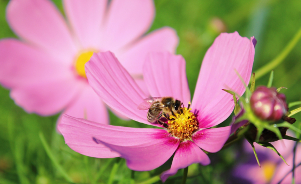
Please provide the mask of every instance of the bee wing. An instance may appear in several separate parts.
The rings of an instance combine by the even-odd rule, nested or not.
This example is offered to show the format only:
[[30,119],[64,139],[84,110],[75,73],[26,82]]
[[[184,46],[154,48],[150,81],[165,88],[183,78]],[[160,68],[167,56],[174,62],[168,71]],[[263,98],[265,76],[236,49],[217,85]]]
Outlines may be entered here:
[[151,97],[144,99],[144,100],[143,102],[139,104],[138,109],[141,110],[145,110],[149,109],[154,101],[160,101],[158,100],[162,99],[162,97]]

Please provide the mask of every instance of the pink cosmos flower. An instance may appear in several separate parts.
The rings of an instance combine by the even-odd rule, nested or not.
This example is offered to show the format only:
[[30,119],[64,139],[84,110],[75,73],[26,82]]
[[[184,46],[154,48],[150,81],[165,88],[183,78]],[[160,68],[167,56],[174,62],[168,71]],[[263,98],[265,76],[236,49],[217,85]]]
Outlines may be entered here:
[[[251,74],[255,51],[252,40],[240,37],[236,32],[231,34],[223,33],[216,39],[205,55],[190,109],[184,108],[183,113],[177,114],[172,121],[168,121],[168,127],[163,129],[151,128],[137,128],[121,127],[96,123],[83,119],[74,118],[68,115],[64,116],[59,128],[70,148],[82,154],[94,157],[102,157],[106,154],[111,155],[104,145],[111,149],[116,155],[125,158],[130,169],[140,171],[145,171],[155,169],[164,163],[174,154],[173,162],[170,169],[162,174],[161,178],[164,182],[169,176],[175,174],[178,169],[186,167],[193,163],[199,163],[206,165],[210,163],[210,158],[202,151],[215,152],[220,150],[230,134],[230,127],[212,128],[226,119],[232,113],[234,104],[231,95],[221,90],[229,88],[242,95],[245,89],[235,71],[239,72],[244,81],[248,82]],[[111,52],[93,54],[91,59],[86,65],[86,70],[89,83],[99,96],[111,107],[121,114],[139,122],[156,126],[161,125],[149,123],[147,119],[147,110],[141,110],[137,108],[147,97],[135,82],[128,72]],[[185,61],[182,57],[166,53],[155,53],[146,58],[143,69],[143,75],[151,97],[165,97],[169,96],[179,100],[186,106],[190,100],[190,92],[188,86],[185,69]]]
[[[267,148],[261,146],[256,143],[254,143],[255,148],[259,158],[260,164],[261,162],[261,167],[259,167],[253,153],[253,151],[250,145],[246,140],[244,143],[244,149],[250,155],[250,159],[245,163],[241,164],[235,168],[233,181],[228,181],[233,184],[237,178],[246,180],[243,182],[246,183],[263,184],[268,183],[275,184],[281,182],[279,181],[283,179],[282,183],[286,184],[287,183],[291,183],[292,175],[291,171],[292,171],[294,141],[286,140],[279,141],[273,142],[272,143],[278,151],[284,158],[286,160],[287,164],[273,151]],[[295,171],[295,183],[301,183],[301,176],[300,174],[301,170],[300,165]],[[296,157],[295,161],[296,165],[301,162],[301,144],[297,148]]]
[[85,118],[102,123],[108,124],[108,115],[104,104],[89,85],[86,78],[84,66],[94,52],[111,50],[118,58],[122,64],[141,85],[143,59],[149,51],[165,51],[174,52],[179,40],[174,30],[169,28],[162,28],[147,35],[143,35],[150,26],[154,17],[154,5],[152,0],[132,0],[128,1],[120,0],[91,0],[87,1],[79,0],[63,0],[66,17],[66,20],[50,0],[11,0],[7,8],[7,20],[13,31],[19,36],[21,40],[10,38],[0,40],[0,83],[11,90],[11,96],[19,106],[23,107],[28,112],[43,115],[51,115],[61,111],[76,117]]

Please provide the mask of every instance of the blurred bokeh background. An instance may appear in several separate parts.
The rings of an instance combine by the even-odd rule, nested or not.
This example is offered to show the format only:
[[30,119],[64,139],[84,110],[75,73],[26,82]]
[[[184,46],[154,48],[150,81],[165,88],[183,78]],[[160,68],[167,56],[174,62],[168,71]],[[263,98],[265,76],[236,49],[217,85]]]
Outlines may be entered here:
[[[213,0],[209,1],[199,0],[184,1],[180,0],[155,0],[156,15],[150,31],[166,26],[170,26],[176,30],[180,40],[177,53],[183,55],[187,64],[186,69],[191,93],[193,93],[204,54],[213,41],[220,32],[231,32],[238,31],[241,36],[249,37],[254,36],[257,40],[255,59],[253,71],[255,71],[275,58],[291,40],[301,27],[301,1],[295,0]],[[18,107],[10,97],[9,90],[0,86],[0,184],[31,183],[43,184],[54,183],[68,183],[57,169],[47,154],[41,140],[41,134],[48,145],[53,156],[75,183],[107,183],[111,171],[114,166],[115,159],[99,159],[87,157],[74,152],[65,144],[62,136],[58,134],[55,127],[58,116],[44,117],[34,114],[28,114],[22,108]],[[237,158],[237,153],[242,151],[242,142],[238,143],[218,153],[209,155],[212,160],[212,164],[206,167],[195,164],[189,167],[189,177],[186,183],[236,183],[230,180],[231,172],[248,155],[241,155]],[[282,63],[274,69],[274,79],[273,86],[280,87],[288,87],[283,91],[287,96],[288,102],[301,101],[301,40],[296,45]],[[6,21],[6,7],[9,2],[8,0],[0,0],[0,38],[16,37]],[[125,166],[125,161],[121,159],[114,177],[114,183],[130,183],[132,171]],[[147,172],[135,172],[135,180],[141,182],[158,175],[168,168],[168,163],[157,169]],[[111,124],[136,127],[145,126],[133,121],[125,122],[117,118],[114,114],[110,113]],[[169,178],[166,183],[181,183],[182,170],[176,175]],[[268,81],[269,73],[256,80],[256,85],[265,85]],[[63,11],[61,0],[53,0],[59,10]],[[301,115],[296,115],[297,123],[301,121]],[[228,126],[230,118],[223,124]]]

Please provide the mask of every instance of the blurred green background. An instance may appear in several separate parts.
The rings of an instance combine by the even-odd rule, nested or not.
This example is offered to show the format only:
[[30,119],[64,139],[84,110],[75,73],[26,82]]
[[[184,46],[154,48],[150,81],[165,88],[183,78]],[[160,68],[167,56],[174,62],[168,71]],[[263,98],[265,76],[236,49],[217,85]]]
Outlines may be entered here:
[[[249,37],[254,36],[257,40],[256,53],[253,72],[276,57],[293,37],[301,27],[301,1],[295,0],[212,0],[208,1],[200,0],[155,0],[156,15],[150,31],[166,26],[170,26],[176,30],[180,39],[177,54],[183,55],[187,63],[187,72],[190,89],[193,93],[203,56],[218,34],[220,30],[228,32],[238,31],[241,36]],[[58,115],[50,117],[43,117],[33,114],[27,114],[22,108],[18,107],[10,97],[8,89],[0,87],[0,184],[6,184],[22,183],[26,184],[33,183],[41,184],[56,183],[68,183],[57,168],[53,164],[48,156],[42,143],[39,134],[44,136],[54,157],[75,183],[106,183],[117,159],[99,159],[86,157],[73,151],[65,144],[62,136],[57,133],[55,128]],[[192,165],[189,170],[189,177],[186,183],[225,183],[230,169],[236,166],[235,151],[240,148],[239,143],[216,154],[209,155],[212,160],[212,164],[208,166]],[[289,89],[281,91],[287,95],[288,102],[301,101],[301,41],[294,48],[281,64],[274,69],[274,86],[279,87],[283,86]],[[9,0],[0,0],[0,38],[16,37],[9,27],[5,17],[5,10]],[[113,183],[130,183],[132,172],[127,168],[123,159],[117,165]],[[147,172],[135,172],[135,180],[141,183],[169,168],[167,163],[156,170]],[[174,176],[169,178],[166,183],[181,183],[182,170]],[[111,124],[124,126],[123,122],[110,113]],[[268,80],[268,74],[256,81],[257,85],[266,85]],[[55,0],[54,2],[62,12],[63,10],[61,0]],[[140,127],[145,126],[132,121],[126,125]],[[297,122],[301,119],[301,115],[296,115]],[[224,125],[230,124],[228,120]],[[219,27],[221,23],[225,26]]]

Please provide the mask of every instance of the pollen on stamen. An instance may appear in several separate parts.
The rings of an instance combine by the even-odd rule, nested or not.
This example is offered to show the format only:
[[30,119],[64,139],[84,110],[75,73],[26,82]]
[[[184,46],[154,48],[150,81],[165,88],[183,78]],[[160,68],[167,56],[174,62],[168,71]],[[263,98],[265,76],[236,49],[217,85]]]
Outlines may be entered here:
[[195,114],[190,111],[192,109],[186,108],[184,107],[182,112],[177,114],[173,115],[170,116],[168,122],[168,132],[173,136],[178,138],[182,141],[189,140],[191,140],[191,136],[194,132],[198,130],[198,122],[196,117]]
[[85,69],[85,64],[89,61],[92,56],[94,52],[92,51],[88,51],[80,53],[76,59],[75,63],[75,67],[76,73],[80,76],[84,78],[86,78]]

